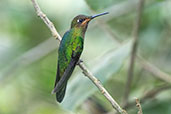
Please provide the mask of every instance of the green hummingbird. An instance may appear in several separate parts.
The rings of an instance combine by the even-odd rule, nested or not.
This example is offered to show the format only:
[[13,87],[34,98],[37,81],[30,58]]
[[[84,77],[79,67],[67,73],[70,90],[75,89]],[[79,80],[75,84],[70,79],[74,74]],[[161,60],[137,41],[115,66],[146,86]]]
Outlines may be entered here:
[[68,79],[69,79],[75,67],[79,60],[81,54],[83,50],[84,40],[85,33],[87,29],[88,25],[89,22],[93,19],[99,16],[101,16],[109,13],[107,12],[105,12],[100,14],[92,16],[79,15],[75,17],[72,21],[70,30],[65,33],[60,44],[58,52],[58,63],[57,68],[56,79],[54,88],[52,92],[52,94],[56,93],[56,98],[59,103],[63,100],[65,93]]

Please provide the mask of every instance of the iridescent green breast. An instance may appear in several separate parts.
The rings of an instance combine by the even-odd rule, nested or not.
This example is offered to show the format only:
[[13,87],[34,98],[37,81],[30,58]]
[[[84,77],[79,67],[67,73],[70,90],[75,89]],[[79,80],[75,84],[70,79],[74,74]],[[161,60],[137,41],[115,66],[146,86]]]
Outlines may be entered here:
[[78,56],[78,58],[81,54],[83,50],[83,38],[81,36],[80,37],[78,33],[72,29],[71,30],[65,33],[61,42],[60,45],[58,53],[59,54],[58,57],[58,63],[59,71],[58,71],[60,76],[60,78],[63,74],[65,70],[69,64],[71,60],[72,56]]

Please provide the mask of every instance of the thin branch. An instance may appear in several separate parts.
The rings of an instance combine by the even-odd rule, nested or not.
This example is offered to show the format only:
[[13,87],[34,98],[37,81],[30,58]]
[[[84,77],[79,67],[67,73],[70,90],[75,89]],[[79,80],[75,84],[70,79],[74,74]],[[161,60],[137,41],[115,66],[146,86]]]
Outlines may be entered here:
[[[107,91],[96,77],[92,75],[92,74],[86,67],[82,62],[79,62],[79,67],[83,70],[83,74],[89,78],[98,88],[101,92],[111,104],[114,109],[116,109],[116,111],[122,114],[127,114],[127,112],[121,108],[118,104],[111,96]],[[60,41],[61,41],[62,38],[61,38],[53,24],[41,10],[39,6],[35,0],[31,0],[38,16],[41,18],[51,31],[53,36]]]
[[126,111],[121,108],[118,104],[112,97],[108,92],[103,86],[99,80],[94,76],[93,75],[85,66],[81,61],[79,64],[79,65],[82,70],[83,70],[83,74],[89,78],[97,87],[101,92],[107,99],[111,104],[113,107],[114,108],[119,112],[122,114],[127,114]]
[[138,40],[139,31],[141,19],[142,12],[143,10],[144,0],[140,0],[137,10],[137,17],[135,22],[135,26],[133,32],[133,38],[134,36],[133,42],[130,61],[128,72],[127,80],[125,88],[125,92],[123,102],[124,105],[127,104],[129,96],[131,85],[133,77],[134,66],[136,54],[137,50]]
[[142,109],[140,102],[141,101],[137,98],[135,98],[136,106],[138,109],[138,113],[136,114],[143,114]]

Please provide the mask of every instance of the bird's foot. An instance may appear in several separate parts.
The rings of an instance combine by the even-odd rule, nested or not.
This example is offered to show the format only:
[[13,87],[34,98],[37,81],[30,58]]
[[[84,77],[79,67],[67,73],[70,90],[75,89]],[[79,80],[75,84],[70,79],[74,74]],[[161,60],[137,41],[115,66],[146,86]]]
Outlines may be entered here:
[[84,61],[80,59],[79,59],[79,62],[78,60],[77,65],[80,65],[78,64]]

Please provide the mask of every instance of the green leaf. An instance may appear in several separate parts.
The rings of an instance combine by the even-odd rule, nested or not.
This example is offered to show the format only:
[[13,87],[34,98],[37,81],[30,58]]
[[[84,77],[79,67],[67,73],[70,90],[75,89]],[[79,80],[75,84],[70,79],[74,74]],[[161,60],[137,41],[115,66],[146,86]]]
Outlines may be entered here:
[[[120,69],[124,61],[128,56],[130,51],[131,45],[132,44],[131,41],[128,42],[122,45],[118,48],[114,50],[111,50],[102,57],[97,60],[92,67],[89,67],[90,71],[104,84],[110,77]],[[97,91],[97,87],[94,85],[93,85],[91,81],[84,76],[83,75],[82,73],[79,73],[76,78],[73,79],[68,85],[67,91],[66,95],[62,104],[62,107],[69,110],[72,110],[79,106],[84,100],[95,92]]]

